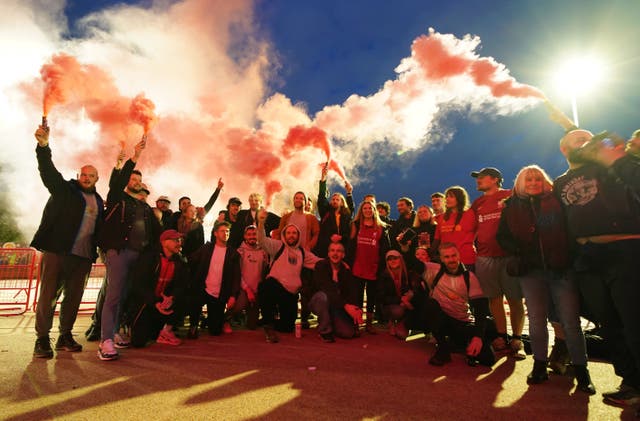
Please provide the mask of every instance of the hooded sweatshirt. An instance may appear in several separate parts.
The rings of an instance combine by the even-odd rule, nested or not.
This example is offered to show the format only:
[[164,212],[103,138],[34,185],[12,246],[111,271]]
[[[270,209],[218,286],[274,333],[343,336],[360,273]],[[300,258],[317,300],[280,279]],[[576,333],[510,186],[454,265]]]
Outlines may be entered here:
[[240,262],[241,268],[241,284],[242,288],[249,288],[253,293],[257,293],[258,285],[263,279],[266,269],[268,268],[269,258],[263,249],[260,246],[252,247],[243,241],[237,250],[238,254],[241,256]]
[[[288,246],[285,241],[285,232],[291,225],[300,233],[299,228],[293,224],[288,224],[280,231],[281,240],[273,239],[259,235],[258,240],[260,245],[268,254],[272,260],[272,264],[268,276],[277,280],[289,293],[296,294],[302,285],[300,274],[303,266],[310,269],[314,269],[316,262],[322,260],[309,251],[305,251],[304,257],[298,242],[293,246]],[[282,247],[284,243],[285,248],[275,261],[273,259]]]

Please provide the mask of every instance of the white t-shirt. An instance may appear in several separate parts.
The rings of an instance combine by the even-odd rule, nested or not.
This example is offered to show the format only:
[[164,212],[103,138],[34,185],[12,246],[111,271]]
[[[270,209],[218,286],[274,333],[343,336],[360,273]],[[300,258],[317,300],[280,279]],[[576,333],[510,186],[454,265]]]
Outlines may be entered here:
[[205,283],[205,291],[210,295],[217,298],[219,297],[222,281],[223,270],[226,251],[226,247],[219,246],[215,245],[213,251],[212,256],[210,261],[208,274]]
[[[473,316],[469,306],[469,300],[475,298],[483,297],[484,295],[477,278],[473,272],[470,272],[469,281],[470,286],[468,293],[463,274],[454,276],[445,272],[438,282],[431,295],[440,305],[443,311],[452,318],[462,321],[473,321]],[[424,278],[430,287],[441,266],[442,265],[429,262],[426,265],[426,270],[424,274]]]

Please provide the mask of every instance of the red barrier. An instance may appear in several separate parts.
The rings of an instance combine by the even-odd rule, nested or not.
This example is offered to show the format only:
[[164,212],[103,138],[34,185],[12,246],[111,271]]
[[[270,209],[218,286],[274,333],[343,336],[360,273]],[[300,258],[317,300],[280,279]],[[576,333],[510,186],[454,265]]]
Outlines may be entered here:
[[22,314],[28,310],[32,294],[32,290],[40,255],[34,248],[0,248],[0,315],[15,315]]

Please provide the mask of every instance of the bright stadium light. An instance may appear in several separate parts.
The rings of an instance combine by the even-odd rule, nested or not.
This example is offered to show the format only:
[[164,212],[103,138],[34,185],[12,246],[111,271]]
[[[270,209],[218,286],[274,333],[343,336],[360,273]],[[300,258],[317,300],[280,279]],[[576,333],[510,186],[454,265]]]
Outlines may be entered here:
[[603,80],[605,71],[602,62],[593,57],[586,56],[584,57],[578,57],[568,60],[563,64],[557,67],[554,71],[556,75],[555,80],[555,84],[558,90],[570,96],[572,107],[574,124],[579,125],[577,105],[577,97],[590,92]]

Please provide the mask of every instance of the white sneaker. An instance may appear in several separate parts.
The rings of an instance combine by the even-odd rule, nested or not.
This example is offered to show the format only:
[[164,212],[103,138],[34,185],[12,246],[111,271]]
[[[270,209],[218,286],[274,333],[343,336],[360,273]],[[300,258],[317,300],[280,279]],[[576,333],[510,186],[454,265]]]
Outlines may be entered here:
[[106,339],[99,344],[97,353],[100,360],[105,361],[113,360],[117,359],[119,355],[117,350],[115,348],[114,343],[112,339]]
[[124,334],[123,334],[118,333],[114,334],[114,340],[113,340],[115,348],[122,349],[129,348],[130,344],[130,339],[128,334],[124,333]]
[[175,346],[179,345],[183,342],[178,338],[176,337],[174,333],[170,330],[162,329],[157,339],[156,340],[157,343]]

